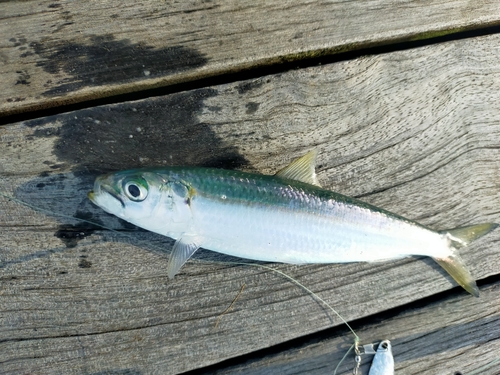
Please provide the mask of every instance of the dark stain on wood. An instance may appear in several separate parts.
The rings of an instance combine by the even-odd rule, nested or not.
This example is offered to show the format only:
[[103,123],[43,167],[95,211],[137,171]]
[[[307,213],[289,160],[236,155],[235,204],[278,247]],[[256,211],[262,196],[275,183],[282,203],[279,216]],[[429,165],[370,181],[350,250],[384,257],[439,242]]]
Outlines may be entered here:
[[17,75],[18,73],[18,78],[15,84],[16,85],[22,84],[25,85],[29,85],[30,83],[29,79],[32,77],[26,72],[28,71],[24,70],[16,71]]
[[[70,164],[72,172],[86,175],[126,169],[155,166],[192,165],[233,169],[248,165],[247,160],[233,147],[224,145],[223,141],[216,136],[209,125],[199,121],[198,116],[205,107],[204,100],[217,95],[217,89],[201,89],[186,93],[181,93],[142,101],[95,108],[26,122],[25,126],[36,127],[32,137],[58,137],[53,151],[60,162]],[[44,180],[36,183],[46,183]]]
[[75,225],[61,225],[54,235],[58,238],[65,244],[67,248],[72,248],[76,247],[79,241],[90,235],[94,232],[97,227],[91,224],[87,223],[82,223]]
[[207,106],[207,109],[212,112],[219,113],[221,112],[222,108],[221,106]]
[[87,256],[81,256],[82,260],[81,258],[78,265],[79,268],[91,268],[92,266],[92,262],[91,262],[86,259],[83,259]]
[[16,97],[14,98],[9,98],[8,97],[7,102],[11,103],[12,102],[21,102],[26,100],[26,98]]
[[252,102],[248,102],[246,105],[247,111],[246,109],[246,114],[251,114],[255,113],[258,109],[260,105],[260,103]]
[[101,371],[92,373],[92,375],[139,375],[143,374],[139,371],[135,369],[110,369],[112,370]]
[[14,47],[22,46],[26,44],[27,43],[27,39],[23,37],[22,37],[18,39],[16,38],[11,38],[8,40],[12,43],[14,43]]
[[49,128],[40,129],[36,129],[33,134],[36,137],[45,137],[58,136],[60,133],[60,129],[57,127],[47,127]]
[[122,219],[118,218],[118,222],[120,223],[123,228],[129,231],[144,232],[146,232],[147,231],[143,229]]
[[255,79],[257,80],[242,82],[244,83],[239,84],[236,88],[237,89],[239,94],[243,94],[247,93],[247,92],[255,89],[261,87],[264,83],[262,79]]
[[[44,92],[43,96],[53,96],[75,91],[85,87],[106,85],[175,74],[184,71],[198,68],[206,64],[207,60],[204,55],[193,49],[181,46],[173,46],[158,49],[144,42],[134,43],[128,39],[116,40],[113,35],[92,36],[87,40],[81,41],[49,42],[51,43],[33,42],[29,44],[32,51],[43,59],[36,64],[47,72],[57,76],[62,75],[57,85]],[[24,56],[29,56],[28,51]]]

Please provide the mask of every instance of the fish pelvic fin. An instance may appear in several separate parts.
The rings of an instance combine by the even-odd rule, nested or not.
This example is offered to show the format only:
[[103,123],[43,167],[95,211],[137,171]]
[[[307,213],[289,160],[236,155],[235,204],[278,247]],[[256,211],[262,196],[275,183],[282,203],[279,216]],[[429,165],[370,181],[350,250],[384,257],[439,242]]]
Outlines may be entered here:
[[493,223],[486,223],[442,231],[438,232],[449,239],[449,246],[451,250],[451,255],[445,258],[434,258],[436,262],[448,272],[458,284],[462,286],[466,291],[479,298],[479,290],[474,279],[466,267],[463,261],[459,255],[457,249],[464,247],[475,240],[487,234],[499,226],[499,224]]

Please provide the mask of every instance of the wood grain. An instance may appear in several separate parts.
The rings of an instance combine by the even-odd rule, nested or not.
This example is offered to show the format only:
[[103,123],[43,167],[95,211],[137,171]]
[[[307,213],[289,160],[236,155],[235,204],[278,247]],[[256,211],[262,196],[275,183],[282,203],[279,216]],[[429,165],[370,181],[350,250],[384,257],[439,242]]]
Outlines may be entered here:
[[[438,229],[482,222],[499,222],[500,140],[500,68],[498,64],[500,36],[494,35],[359,59],[139,101],[98,107],[0,127],[1,192],[51,212],[37,212],[0,197],[0,311],[0,371],[8,374],[147,373],[172,374],[195,369],[341,324],[339,320],[307,293],[271,271],[245,266],[208,263],[235,260],[206,251],[198,253],[172,282],[164,275],[171,240],[135,229],[93,206],[86,197],[96,174],[111,170],[156,165],[205,165],[272,173],[313,147],[319,150],[318,170],[320,182],[327,188],[360,198]],[[394,262],[315,266],[274,266],[305,284],[337,309],[348,321],[369,316],[456,287],[453,281],[430,259],[410,258]],[[460,252],[478,280],[498,273],[498,230]],[[77,222],[70,217],[89,219],[121,232],[117,233]],[[231,312],[226,313],[215,330],[218,317],[231,304],[244,282],[246,287]],[[477,307],[471,318],[480,316]]]
[[79,102],[175,84],[265,66],[379,45],[431,37],[500,23],[500,10],[496,0],[471,1],[457,0],[396,1],[392,0],[350,1],[237,1],[226,0],[217,2],[171,1],[97,1],[87,2],[39,0],[3,2],[0,11],[0,63],[0,116]]

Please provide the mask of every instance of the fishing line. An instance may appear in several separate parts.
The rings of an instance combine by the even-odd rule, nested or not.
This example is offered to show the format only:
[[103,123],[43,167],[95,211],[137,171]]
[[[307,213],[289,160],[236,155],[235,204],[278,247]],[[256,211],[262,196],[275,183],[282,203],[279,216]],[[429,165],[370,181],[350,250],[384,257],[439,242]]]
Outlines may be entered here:
[[355,343],[351,345],[351,346],[345,354],[337,365],[334,371],[333,375],[336,375],[339,368],[344,361],[352,350],[358,345],[359,341],[359,337],[355,334],[356,338],[355,339]]
[[287,279],[301,288],[323,304],[327,307],[345,324],[355,337],[355,342],[359,343],[360,339],[359,337],[348,323],[336,310],[317,294],[312,291],[304,285],[297,280],[283,272],[274,268],[265,265],[252,263],[236,262],[213,262],[207,261],[211,263],[226,264],[230,265],[231,264],[243,265],[263,268],[274,272]]
[[[327,302],[317,294],[301,283],[297,280],[283,272],[274,268],[261,264],[241,262],[225,262],[201,260],[194,260],[197,262],[214,264],[237,265],[241,265],[262,268],[276,273],[298,286],[330,310],[345,324],[354,336],[354,342],[336,367],[334,374],[335,375],[338,368],[355,346],[359,345],[360,339],[354,330],[342,316],[339,312],[338,312]],[[96,226],[121,236],[124,236],[131,239],[135,242],[140,241],[135,237],[127,233],[110,228],[98,223],[88,220],[67,215],[53,212],[49,210],[37,207],[13,197],[0,192],[0,195],[6,199],[29,208],[35,211],[58,217],[75,220]],[[154,249],[159,250],[156,246],[152,246]]]

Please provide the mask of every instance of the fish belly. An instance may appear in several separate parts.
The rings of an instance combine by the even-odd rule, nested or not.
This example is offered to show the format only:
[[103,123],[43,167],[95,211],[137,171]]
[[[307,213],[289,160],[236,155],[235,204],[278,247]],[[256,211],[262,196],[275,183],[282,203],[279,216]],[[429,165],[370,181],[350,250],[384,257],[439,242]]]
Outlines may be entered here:
[[365,261],[369,262],[400,258],[409,255],[423,255],[435,257],[444,257],[450,254],[446,240],[438,233],[409,222],[361,207],[339,203],[332,201],[321,203],[321,207],[280,207],[269,205],[214,201],[209,199],[200,199],[193,207],[194,226],[196,233],[200,235],[202,247],[229,255],[256,260],[299,264],[310,263],[336,263]]

